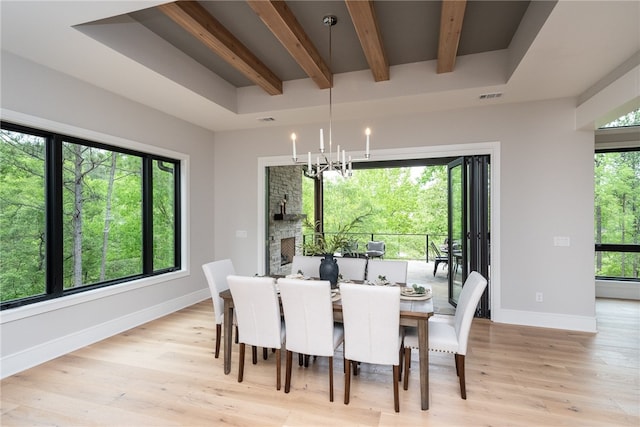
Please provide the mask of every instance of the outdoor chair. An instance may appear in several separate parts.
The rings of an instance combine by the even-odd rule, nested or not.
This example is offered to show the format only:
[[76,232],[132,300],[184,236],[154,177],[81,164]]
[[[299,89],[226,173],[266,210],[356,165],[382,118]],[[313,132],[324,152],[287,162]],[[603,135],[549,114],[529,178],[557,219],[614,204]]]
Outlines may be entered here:
[[360,255],[358,251],[359,243],[356,241],[351,241],[343,247],[341,251],[342,257],[347,257],[358,258]]
[[433,271],[434,278],[439,264],[442,263],[445,265],[448,265],[448,256],[446,256],[442,255],[440,251],[434,243],[432,240],[430,243],[432,251],[434,255],[434,273]]
[[368,258],[383,258],[385,253],[385,243],[382,241],[368,241],[366,248],[366,254]]

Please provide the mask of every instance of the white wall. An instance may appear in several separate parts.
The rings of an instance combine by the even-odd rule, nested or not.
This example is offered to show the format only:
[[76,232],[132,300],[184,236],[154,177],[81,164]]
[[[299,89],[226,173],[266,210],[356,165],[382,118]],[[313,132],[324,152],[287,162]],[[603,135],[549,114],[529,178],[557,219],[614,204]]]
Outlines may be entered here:
[[[263,202],[258,185],[258,158],[290,157],[289,128],[279,127],[216,134],[212,133],[2,51],[2,106],[4,119],[20,118],[27,125],[42,123],[79,136],[96,135],[106,138],[105,142],[126,140],[181,153],[188,159],[187,250],[183,271],[164,278],[93,291],[56,301],[0,312],[1,342],[1,373],[3,377],[209,297],[200,265],[209,259],[231,257],[239,274],[253,274],[263,270],[263,260],[258,258],[258,213]],[[493,243],[499,269],[492,272],[500,287],[493,293],[494,321],[590,331],[595,330],[595,296],[593,270],[593,132],[575,131],[575,101],[565,99],[527,104],[496,106],[383,118],[367,123],[334,121],[335,140],[359,142],[342,144],[348,151],[363,150],[362,129],[367,125],[373,128],[372,145],[375,150],[411,147],[441,147],[498,141],[500,146],[500,239]],[[305,125],[295,129],[299,135],[298,152],[316,150],[318,126]],[[553,247],[553,236],[570,236],[571,247]],[[544,303],[535,303],[535,292],[544,292]],[[236,231],[247,231],[246,238],[236,236]]]
[[[575,131],[575,101],[570,98],[534,103],[494,106],[380,119],[367,123],[373,129],[372,146],[376,150],[411,147],[440,147],[498,141],[500,146],[500,206],[495,207],[500,216],[501,238],[493,243],[500,259],[493,262],[500,267],[492,272],[499,284],[493,295],[494,300],[492,317],[494,321],[590,331],[595,331],[595,294],[593,248],[593,132]],[[240,273],[251,274],[263,270],[263,260],[258,258],[259,218],[261,192],[256,184],[258,177],[257,159],[272,156],[289,157],[291,148],[288,136],[293,129],[275,126],[265,129],[217,133],[214,162],[214,191],[216,195],[214,222],[216,236],[215,250],[217,257],[233,257]],[[361,131],[365,124],[336,122],[334,117],[334,141],[359,141],[355,143],[340,142],[348,151],[363,150]],[[320,124],[295,128],[298,135],[298,152],[316,151]],[[569,236],[571,247],[554,247],[554,236]],[[535,302],[535,292],[543,292],[543,303]],[[236,230],[247,231],[247,238],[236,238]]]
[[150,150],[170,150],[179,154],[185,160],[186,170],[185,240],[187,244],[182,271],[163,277],[96,290],[53,301],[2,311],[0,315],[1,337],[1,376],[6,376],[194,303],[210,296],[200,265],[214,257],[213,200],[213,133],[35,64],[2,51],[2,93],[1,104],[4,120],[55,130],[76,136],[97,138],[102,142],[121,144],[142,144]]

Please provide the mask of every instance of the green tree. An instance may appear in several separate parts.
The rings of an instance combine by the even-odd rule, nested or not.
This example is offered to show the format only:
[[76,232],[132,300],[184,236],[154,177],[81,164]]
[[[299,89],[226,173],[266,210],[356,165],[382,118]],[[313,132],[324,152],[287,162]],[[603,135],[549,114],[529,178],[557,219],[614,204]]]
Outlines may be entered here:
[[45,271],[46,244],[45,237],[44,176],[45,138],[2,129],[1,133],[0,146],[0,301],[6,301],[27,296],[43,294],[45,290]]
[[[615,243],[638,244],[640,232],[640,151],[624,151],[622,152],[599,153],[595,154],[595,233],[596,243]],[[640,256],[636,253],[599,253],[596,259],[596,274],[605,276],[638,277]]]
[[[324,178],[324,232],[329,233],[334,232],[354,218],[365,213],[368,214],[364,222],[356,229],[352,230],[361,250],[372,237],[385,241],[388,256],[393,257],[421,259],[425,257],[426,244],[424,233],[439,240],[447,235],[447,210],[446,167],[442,166],[424,167],[381,168],[377,169],[354,170],[351,178],[345,178],[333,175]],[[312,218],[313,212],[313,183],[311,179],[303,179],[303,202],[304,212]]]

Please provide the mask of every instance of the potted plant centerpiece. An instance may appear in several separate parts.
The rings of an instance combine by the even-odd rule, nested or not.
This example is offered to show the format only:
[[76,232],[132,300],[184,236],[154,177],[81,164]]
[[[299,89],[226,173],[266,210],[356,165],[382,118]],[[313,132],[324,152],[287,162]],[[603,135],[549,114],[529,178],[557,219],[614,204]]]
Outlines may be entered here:
[[[304,254],[309,256],[318,255],[324,256],[320,263],[319,276],[321,280],[330,280],[332,288],[336,288],[339,272],[339,268],[336,260],[334,256],[336,252],[341,252],[346,248],[352,247],[353,243],[353,238],[351,235],[355,227],[359,225],[368,214],[356,217],[348,223],[339,225],[336,231],[326,233],[314,231],[313,238],[305,241],[304,250]],[[310,229],[317,230],[321,227],[319,221],[314,224],[306,219],[305,226]]]

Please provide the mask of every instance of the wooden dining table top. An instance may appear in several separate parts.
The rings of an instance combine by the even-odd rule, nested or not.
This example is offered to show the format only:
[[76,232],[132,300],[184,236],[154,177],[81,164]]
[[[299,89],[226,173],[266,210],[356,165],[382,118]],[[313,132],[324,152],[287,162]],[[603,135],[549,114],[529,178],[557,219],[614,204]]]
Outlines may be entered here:
[[[431,317],[434,312],[434,308],[432,298],[426,299],[407,299],[401,298],[400,303],[400,318],[405,321],[400,322],[405,326],[416,326],[411,322],[407,323],[406,320],[415,319],[422,319]],[[342,310],[341,298],[333,301],[333,307],[334,311],[341,312]],[[230,299],[232,302],[232,296],[230,290],[228,289],[221,292],[220,297],[224,299]],[[370,284],[364,281],[355,281],[345,282],[346,283],[353,283],[371,286],[379,286]],[[393,286],[406,287],[406,283],[397,283],[389,285],[381,285],[384,286]],[[286,277],[284,276],[270,276],[276,279]],[[316,278],[311,278],[307,280],[320,280]]]

